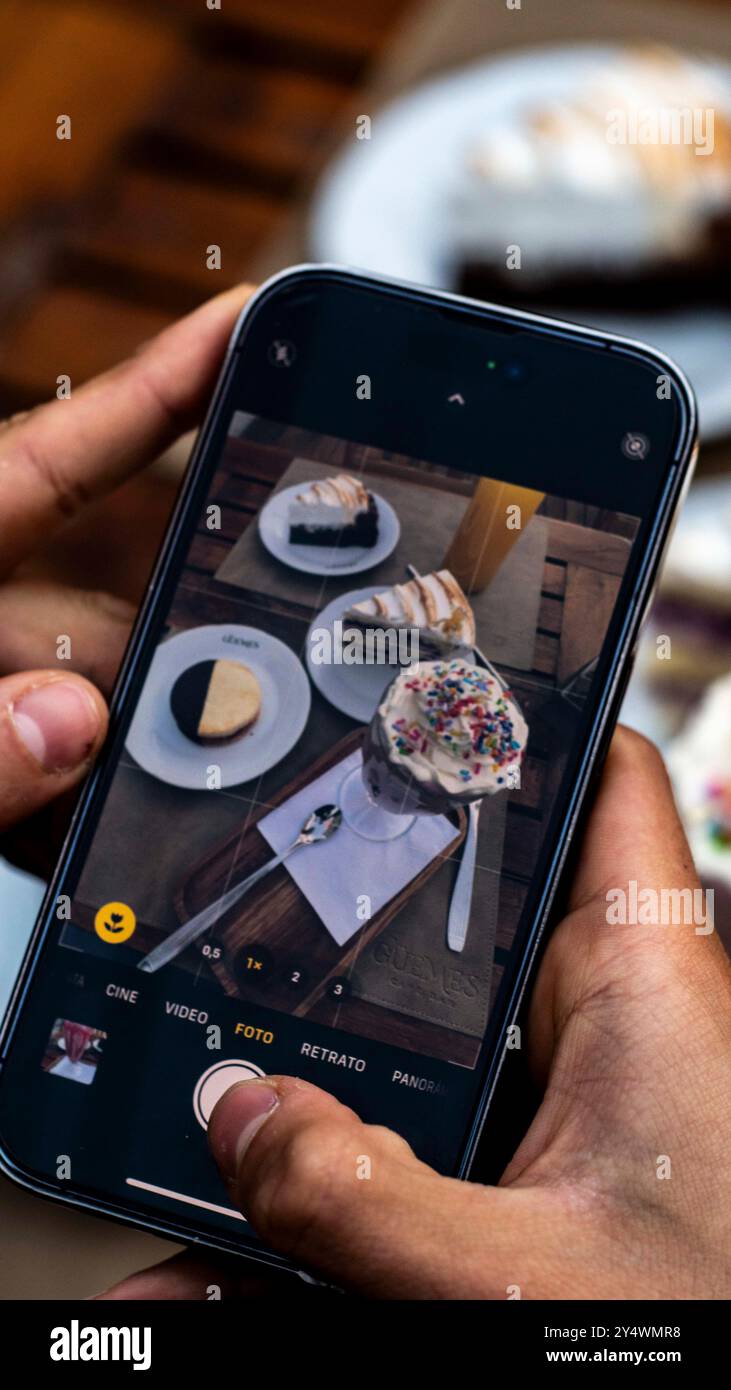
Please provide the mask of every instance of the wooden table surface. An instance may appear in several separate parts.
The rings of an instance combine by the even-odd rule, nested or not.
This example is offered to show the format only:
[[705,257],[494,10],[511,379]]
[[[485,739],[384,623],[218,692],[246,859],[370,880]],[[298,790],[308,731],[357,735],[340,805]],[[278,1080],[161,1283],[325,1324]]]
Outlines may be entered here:
[[[60,373],[70,374],[72,386],[119,360],[153,332],[206,297],[248,276],[253,256],[272,235],[306,178],[321,166],[323,142],[348,98],[361,82],[405,7],[404,0],[368,0],[367,5],[329,0],[224,0],[218,12],[201,0],[1,0],[0,121],[4,133],[0,155],[0,412],[10,412],[50,397]],[[71,117],[71,140],[56,139],[56,121],[61,114]],[[206,247],[221,246],[221,270],[206,269]]]

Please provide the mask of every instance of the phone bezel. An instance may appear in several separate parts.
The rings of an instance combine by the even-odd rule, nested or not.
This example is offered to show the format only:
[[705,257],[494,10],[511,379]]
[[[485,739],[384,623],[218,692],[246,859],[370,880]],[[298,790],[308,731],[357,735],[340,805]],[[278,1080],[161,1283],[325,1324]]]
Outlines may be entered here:
[[[522,324],[546,336],[610,348],[662,370],[673,382],[681,409],[677,445],[626,612],[604,691],[586,743],[544,887],[505,1008],[505,1030],[515,1021],[544,939],[569,849],[580,825],[590,781],[602,759],[616,719],[634,645],[654,592],[662,555],[685,492],[689,486],[697,452],[697,417],[693,393],[682,371],[663,354],[635,340],[521,310],[513,309],[335,265],[300,264],[275,274],[254,291],[241,312],[231,334],[212,399],[195,443],[110,700],[110,733],[117,729],[168,571],[177,554],[181,531],[197,486],[199,465],[205,458],[236,368],[236,354],[255,314],[283,287],[298,280],[342,282],[428,305],[462,308],[491,322]],[[188,1241],[299,1273],[295,1264],[261,1246],[247,1243],[246,1237],[229,1240],[187,1220],[151,1216],[145,1209],[81,1192],[67,1191],[20,1168],[4,1147],[0,1135],[0,1170],[31,1192],[177,1241]],[[0,1034],[0,1068],[22,1015],[23,1005],[50,932],[50,911],[73,856],[106,765],[103,752],[83,789],[28,944]],[[468,1178],[505,1057],[504,1049],[496,1049],[486,1070],[457,1176]]]

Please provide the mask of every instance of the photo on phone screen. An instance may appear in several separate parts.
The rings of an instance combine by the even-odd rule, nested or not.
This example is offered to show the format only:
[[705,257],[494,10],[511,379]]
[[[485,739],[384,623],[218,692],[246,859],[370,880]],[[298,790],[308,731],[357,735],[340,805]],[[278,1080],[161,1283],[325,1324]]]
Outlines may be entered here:
[[[135,965],[187,921],[293,842],[314,810],[346,801],[342,821],[326,841],[299,848],[284,866],[252,888],[244,904],[173,958],[192,988],[202,979],[230,998],[407,1050],[418,1074],[420,1055],[473,1068],[565,766],[637,527],[635,518],[425,464],[236,413],[153,660],[62,935],[61,944],[110,959],[107,926],[94,928],[100,904],[121,899],[136,915],[135,931],[114,946],[114,959]],[[472,907],[463,950],[451,952],[445,935],[450,895],[473,788],[482,794]],[[362,782],[364,726],[375,724],[379,741],[404,740],[405,750],[393,764],[395,805],[361,829],[357,804],[360,783],[366,821],[369,795]],[[400,666],[367,661],[366,633],[399,632],[431,667],[435,717]],[[354,543],[332,543],[336,528],[325,513],[350,507],[350,488],[370,524]],[[410,813],[417,759],[434,779],[434,811]],[[469,683],[477,644],[497,674],[484,692]],[[325,537],[310,524],[306,541],[289,542],[289,534],[304,508],[325,519]],[[394,675],[397,694],[384,704],[380,696]],[[481,717],[484,751],[469,734]],[[501,524],[506,506],[516,507],[512,528]],[[405,557],[422,577],[409,578]]]

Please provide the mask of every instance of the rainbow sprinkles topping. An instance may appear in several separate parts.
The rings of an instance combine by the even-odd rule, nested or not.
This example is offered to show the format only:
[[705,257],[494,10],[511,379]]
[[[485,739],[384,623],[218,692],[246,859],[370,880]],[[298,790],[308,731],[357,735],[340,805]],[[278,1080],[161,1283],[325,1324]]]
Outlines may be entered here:
[[443,780],[467,787],[475,783],[489,783],[485,790],[496,790],[507,784],[507,769],[520,761],[525,747],[527,727],[512,697],[485,668],[454,660],[420,663],[401,674],[390,689],[384,712],[388,712],[387,729],[393,755],[429,765]]

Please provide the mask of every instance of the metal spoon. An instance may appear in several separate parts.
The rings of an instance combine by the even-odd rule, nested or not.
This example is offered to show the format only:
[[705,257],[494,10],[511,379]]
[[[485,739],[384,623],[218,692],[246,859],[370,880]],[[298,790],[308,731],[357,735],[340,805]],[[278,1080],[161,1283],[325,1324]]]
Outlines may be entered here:
[[302,846],[325,841],[338,829],[342,822],[342,812],[335,805],[324,805],[314,811],[307,817],[297,838],[282,852],[274,857],[240,883],[236,885],[171,934],[167,939],[138,961],[138,968],[147,973],[153,973],[172,960],[196,940],[246,894],[250,888],[286,860],[293,851]]

